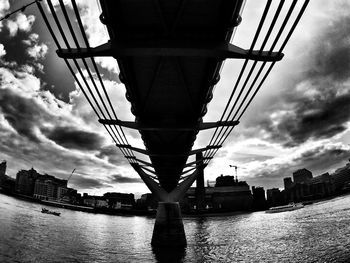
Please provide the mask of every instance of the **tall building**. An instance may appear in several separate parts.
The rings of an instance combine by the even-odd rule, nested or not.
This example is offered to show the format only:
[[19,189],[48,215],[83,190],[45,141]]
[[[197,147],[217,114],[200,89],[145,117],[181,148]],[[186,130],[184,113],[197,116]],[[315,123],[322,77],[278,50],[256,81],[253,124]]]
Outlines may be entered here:
[[253,210],[265,210],[267,207],[266,199],[265,195],[265,191],[263,187],[257,187],[253,186],[252,188],[253,198]]
[[156,209],[158,205],[158,201],[156,197],[151,193],[145,193],[147,194],[142,194],[140,198],[136,200],[136,207],[140,209]]
[[303,183],[308,181],[313,178],[312,173],[312,172],[304,168],[298,170],[293,173],[293,179],[294,183]]
[[331,175],[334,181],[334,184],[336,191],[341,191],[346,184],[349,183],[350,183],[350,158],[348,163],[343,167],[338,169]]
[[287,177],[283,179],[284,181],[284,188],[285,190],[289,189],[293,186],[293,182],[291,177]]
[[2,185],[6,178],[6,161],[3,161],[0,165],[0,186]]
[[109,207],[115,209],[131,209],[135,205],[135,201],[134,194],[130,194],[113,192],[108,192],[103,195],[103,196],[108,202]]
[[22,170],[17,173],[16,178],[16,192],[20,194],[29,196],[33,196],[34,192],[36,178],[37,179],[40,175],[37,171],[32,168],[29,170]]
[[269,206],[278,206],[283,205],[285,201],[284,202],[284,197],[280,190],[277,188],[267,189],[267,202]]
[[15,190],[15,182],[14,178],[12,178],[6,175],[6,170],[7,166],[6,161],[3,161],[0,165],[0,190],[6,193],[13,193]]
[[58,188],[61,187],[67,188],[67,180],[63,180],[47,174],[43,175],[38,173],[37,171],[33,169],[27,170],[22,170],[17,173],[16,178],[16,192],[20,194],[33,197],[38,199],[51,200],[56,200],[58,196]]
[[[250,210],[252,206],[253,202],[253,197],[250,190],[249,185],[244,181],[239,181],[234,179],[234,176],[222,176],[217,177],[215,187],[206,187],[205,192],[204,207],[208,209],[217,209],[231,211],[239,211]],[[193,186],[187,192],[185,196],[181,202],[181,207],[185,210],[197,209],[196,190]]]
[[57,200],[61,199],[64,194],[68,191],[67,188],[67,180],[65,180],[59,179],[53,176],[45,174],[46,175],[39,175],[36,180],[35,183],[33,197],[38,199],[51,200]]
[[5,160],[0,164],[0,176],[3,175],[7,174],[6,173],[7,164]]

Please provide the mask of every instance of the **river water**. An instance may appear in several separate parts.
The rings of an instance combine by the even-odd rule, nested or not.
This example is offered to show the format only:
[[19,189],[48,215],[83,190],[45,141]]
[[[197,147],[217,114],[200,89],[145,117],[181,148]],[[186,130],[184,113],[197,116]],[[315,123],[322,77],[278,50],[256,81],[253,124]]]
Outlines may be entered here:
[[345,196],[313,204],[301,209],[289,212],[270,214],[259,212],[219,217],[197,218],[185,218],[184,223],[188,244],[187,248],[182,251],[153,251],[150,244],[153,228],[154,218],[131,216],[127,217],[93,214],[56,208],[48,208],[62,213],[60,217],[41,213],[41,205],[24,201],[0,194],[0,262],[350,262],[350,196]]

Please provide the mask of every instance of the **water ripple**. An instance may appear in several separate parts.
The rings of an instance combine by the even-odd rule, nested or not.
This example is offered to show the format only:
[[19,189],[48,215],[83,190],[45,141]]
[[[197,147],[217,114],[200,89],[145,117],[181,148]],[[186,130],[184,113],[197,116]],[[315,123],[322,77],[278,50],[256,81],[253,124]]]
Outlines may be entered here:
[[345,262],[350,262],[350,223],[349,210],[350,196],[341,197],[328,201],[319,202],[296,211],[274,214],[267,214],[263,212],[220,217],[184,219],[184,224],[187,235],[188,246],[185,250],[177,251],[162,251],[152,250],[150,243],[153,229],[154,219],[141,217],[126,217],[91,214],[60,209],[55,209],[62,213],[61,218],[40,213],[41,206],[31,203],[1,195],[0,212],[0,262],[183,262]]

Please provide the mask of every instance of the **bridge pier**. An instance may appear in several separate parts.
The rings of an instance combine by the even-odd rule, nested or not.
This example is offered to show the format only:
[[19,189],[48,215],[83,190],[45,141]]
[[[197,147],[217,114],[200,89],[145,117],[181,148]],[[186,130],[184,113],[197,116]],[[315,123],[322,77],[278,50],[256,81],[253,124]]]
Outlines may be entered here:
[[166,248],[184,248],[187,244],[179,202],[196,179],[198,175],[205,165],[202,163],[197,165],[196,169],[193,173],[189,175],[181,182],[169,193],[164,190],[157,182],[144,172],[139,164],[131,164],[151,191],[159,199],[153,234],[151,243],[153,247]]
[[185,247],[187,244],[181,212],[179,202],[159,202],[156,217],[153,233],[151,244],[156,247]]

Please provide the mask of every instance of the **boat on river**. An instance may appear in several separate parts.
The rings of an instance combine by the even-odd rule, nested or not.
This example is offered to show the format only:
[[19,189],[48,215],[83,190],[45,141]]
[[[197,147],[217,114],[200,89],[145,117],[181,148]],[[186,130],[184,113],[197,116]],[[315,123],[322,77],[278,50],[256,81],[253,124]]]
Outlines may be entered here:
[[265,211],[267,213],[276,213],[280,212],[291,211],[299,209],[304,207],[305,206],[301,203],[296,203],[298,204],[292,203],[290,203],[290,204],[282,206],[280,206],[272,207]]
[[42,208],[41,212],[43,213],[50,214],[58,216],[60,216],[61,213],[53,211],[51,211],[45,208]]

